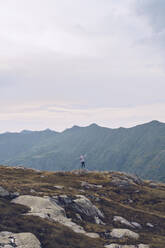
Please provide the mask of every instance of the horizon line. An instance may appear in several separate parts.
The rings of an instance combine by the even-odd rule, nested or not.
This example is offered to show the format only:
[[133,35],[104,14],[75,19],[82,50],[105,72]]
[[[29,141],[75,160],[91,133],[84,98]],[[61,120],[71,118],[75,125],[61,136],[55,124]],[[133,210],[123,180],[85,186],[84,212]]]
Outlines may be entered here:
[[124,129],[128,129],[143,125],[148,124],[153,122],[162,123],[160,124],[165,124],[165,122],[164,122],[157,120],[150,120],[152,121],[145,122],[141,124],[134,125],[129,127],[125,127],[121,126],[114,128],[109,127],[105,126],[98,125],[97,123],[92,123],[88,125],[84,126],[74,125],[70,127],[63,129],[65,130],[59,131],[58,131],[48,128],[43,129],[39,130],[26,129],[22,129],[19,131],[6,131],[1,133],[0,131],[0,135],[9,133],[14,134],[19,134],[25,132],[23,133],[28,132],[26,133],[35,132],[42,132],[47,131],[59,133],[62,133],[68,130],[75,128],[75,127],[80,128],[86,128],[91,126],[95,126],[93,125],[100,127],[109,129],[113,129],[114,130],[122,128]]

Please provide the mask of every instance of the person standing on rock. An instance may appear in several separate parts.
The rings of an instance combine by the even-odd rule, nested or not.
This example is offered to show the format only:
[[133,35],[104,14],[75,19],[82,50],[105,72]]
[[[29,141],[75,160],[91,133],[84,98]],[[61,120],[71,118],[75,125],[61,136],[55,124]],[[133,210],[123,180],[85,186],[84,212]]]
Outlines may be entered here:
[[80,155],[81,168],[83,168],[81,169],[85,168],[85,156],[84,155]]

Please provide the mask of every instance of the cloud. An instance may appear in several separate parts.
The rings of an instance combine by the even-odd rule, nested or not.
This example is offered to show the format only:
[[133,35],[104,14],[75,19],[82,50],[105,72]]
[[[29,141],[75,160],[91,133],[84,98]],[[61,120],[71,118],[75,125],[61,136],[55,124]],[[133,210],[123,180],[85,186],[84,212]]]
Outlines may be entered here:
[[[48,127],[54,130],[61,131],[65,129],[74,125],[84,126],[89,125],[92,123],[96,123],[102,126],[106,126],[112,128],[117,128],[121,126],[125,127],[129,127],[156,119],[165,122],[165,118],[164,114],[165,104],[159,104],[145,105],[133,107],[107,108],[83,108],[83,106],[79,107],[75,104],[71,103],[68,107],[68,103],[40,105],[36,105],[35,103],[29,106],[25,105],[24,106],[16,105],[6,106],[5,110],[4,112],[4,108],[0,108],[0,114],[1,128],[0,132],[8,131],[9,127],[11,131],[20,131],[24,128],[25,129],[37,130],[44,129]],[[12,128],[10,127],[10,123],[12,123]]]
[[139,0],[141,1],[136,1],[136,11],[140,18],[141,17],[142,17],[144,22],[148,24],[149,35],[144,38],[144,42],[148,43],[148,44],[153,46],[154,45],[160,48],[161,52],[163,52],[163,56],[164,56],[165,48],[165,14],[164,16],[165,10],[165,1],[161,0]]
[[[10,116],[13,122],[24,129],[23,125],[33,123],[35,127],[41,127],[39,120],[43,120],[48,116],[47,120],[53,123],[51,116],[56,115],[62,128],[66,127],[61,120],[65,123],[65,117],[68,125],[76,121],[74,113],[85,113],[86,122],[94,121],[87,113],[81,111],[99,109],[100,118],[107,118],[101,114],[103,109],[118,109],[135,108],[143,106],[153,106],[164,103],[165,80],[164,67],[164,33],[163,1],[155,0],[144,1],[130,0],[119,0],[113,1],[101,0],[60,0],[28,0],[6,0],[0,2],[0,95],[1,108],[4,115],[7,107],[13,106]],[[69,107],[73,102],[73,107],[53,108],[54,103],[65,102]],[[31,106],[33,102],[34,107],[30,108],[28,112],[22,110],[18,116],[18,106]],[[43,121],[43,127],[50,127],[49,122]],[[30,119],[30,113],[39,119]],[[49,103],[51,107],[43,108]],[[19,123],[15,120],[19,118]]]
[[138,13],[141,15],[145,15],[148,20],[150,24],[153,28],[154,31],[158,33],[164,31],[165,29],[165,14],[164,16],[165,10],[165,4],[164,0],[139,0],[141,1],[137,1],[136,5]]

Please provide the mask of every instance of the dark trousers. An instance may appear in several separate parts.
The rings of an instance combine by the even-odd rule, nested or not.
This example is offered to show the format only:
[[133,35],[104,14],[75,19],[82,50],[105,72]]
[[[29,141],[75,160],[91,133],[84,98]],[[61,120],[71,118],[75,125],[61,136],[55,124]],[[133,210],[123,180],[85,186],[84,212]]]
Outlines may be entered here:
[[85,161],[81,162],[81,168],[85,168],[85,162],[83,162]]

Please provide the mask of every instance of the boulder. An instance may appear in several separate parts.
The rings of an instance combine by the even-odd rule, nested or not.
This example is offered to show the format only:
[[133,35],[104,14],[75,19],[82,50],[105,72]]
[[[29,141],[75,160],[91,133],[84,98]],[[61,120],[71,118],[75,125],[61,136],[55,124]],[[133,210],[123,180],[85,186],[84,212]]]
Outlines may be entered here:
[[91,184],[87,182],[82,181],[81,183],[81,187],[84,187],[86,189],[98,189],[104,187],[101,185]]
[[140,228],[142,228],[141,224],[140,224],[136,222],[131,222],[132,225],[136,228],[142,229]]
[[117,173],[119,174],[114,174],[110,183],[114,185],[115,186],[122,187],[120,188],[129,187],[135,185],[142,185],[143,183],[143,181],[139,178],[137,176],[125,174],[123,173]]
[[138,248],[150,248],[150,246],[145,244],[140,244],[139,243]]
[[82,195],[76,195],[77,199],[73,200],[73,206],[72,206],[76,211],[77,212],[84,215],[91,217],[93,217],[96,221],[96,218],[98,222],[98,218],[102,218],[102,219],[104,218],[104,214],[94,205],[92,203],[89,199]]
[[133,245],[125,245],[115,244],[112,244],[104,246],[106,248],[137,248],[137,246]]
[[159,186],[158,183],[152,182],[150,182],[149,185],[151,188],[157,188]]
[[113,184],[113,185],[121,188],[126,187],[133,186],[131,185],[133,184],[128,181],[123,179],[117,178],[116,177],[112,179],[110,183]]
[[10,193],[5,189],[1,186],[0,187],[0,197],[5,197],[10,195]]
[[95,233],[86,233],[86,237],[87,236],[91,238],[100,238],[99,234]]
[[27,206],[32,210],[25,215],[31,215],[38,216],[42,218],[46,218],[52,221],[55,221],[61,224],[70,228],[75,232],[84,234],[88,236],[88,234],[82,227],[71,221],[71,219],[67,218],[65,212],[65,210],[55,202],[55,200],[49,197],[40,197],[28,195],[23,195],[21,196],[20,196],[11,201],[12,203],[21,204]]
[[12,199],[17,197],[21,194],[18,192],[12,192],[14,193],[10,193],[10,198]]
[[152,228],[154,227],[154,225],[150,223],[147,223],[146,226]]
[[130,222],[128,221],[124,218],[120,216],[114,216],[113,221],[116,222],[120,223],[129,227],[133,228],[137,228],[141,229],[142,227],[139,223],[135,222]]
[[139,238],[139,234],[136,233],[128,229],[120,229],[116,228],[112,230],[110,234],[113,238],[125,238],[125,237],[133,239],[137,239]]
[[62,206],[62,207],[66,207],[70,205],[71,203],[72,205],[73,199],[74,198],[69,197],[66,195],[61,195],[57,197],[53,197],[53,198],[57,203],[58,204]]
[[85,216],[90,218],[93,219],[94,223],[99,224],[104,224],[102,220],[103,218],[104,220],[104,214],[94,205],[92,203],[89,199],[82,195],[76,195],[76,199],[73,198],[65,195],[59,195],[61,196],[51,198],[55,201],[55,202],[66,209],[68,208],[73,210],[76,213],[80,214],[81,218],[83,219]]
[[42,218],[49,218],[54,219],[62,217],[65,217],[65,212],[63,208],[58,205],[54,202],[53,202],[48,198],[39,197],[35,196],[27,195],[22,195],[12,200],[11,202],[27,206],[32,209],[31,210],[28,214],[38,216]]
[[57,189],[61,190],[64,189],[64,186],[59,185],[55,185],[54,188]]
[[120,223],[129,227],[135,228],[134,227],[134,225],[132,224],[124,218],[120,216],[114,216],[113,221],[116,222]]
[[33,189],[30,189],[30,193],[35,193],[37,192]]
[[20,248],[41,248],[41,246],[40,241],[33,235],[35,234],[29,233],[18,233],[4,232],[0,232],[0,248],[11,248],[15,247]]
[[106,248],[149,248],[149,245],[139,244],[141,245],[122,245],[113,243],[113,244],[103,246]]
[[99,218],[99,217],[95,216],[94,219],[96,224],[101,225],[99,224],[104,225],[106,224]]
[[113,244],[103,246],[106,248],[121,248],[121,245],[113,243]]

